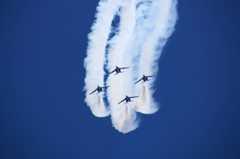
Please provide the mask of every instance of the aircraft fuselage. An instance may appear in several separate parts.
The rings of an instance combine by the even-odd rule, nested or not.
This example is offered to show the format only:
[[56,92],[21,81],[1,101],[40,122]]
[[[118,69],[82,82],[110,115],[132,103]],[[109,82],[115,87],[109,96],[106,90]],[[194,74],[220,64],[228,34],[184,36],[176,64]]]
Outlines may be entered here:
[[144,75],[143,74],[143,78],[142,78],[144,82],[147,81],[148,81],[148,77]]
[[125,99],[126,101],[127,102],[131,102],[131,100],[127,95]]
[[97,90],[98,92],[99,93],[103,91],[102,88],[98,86]]
[[121,69],[117,67],[116,68],[116,73],[121,73]]

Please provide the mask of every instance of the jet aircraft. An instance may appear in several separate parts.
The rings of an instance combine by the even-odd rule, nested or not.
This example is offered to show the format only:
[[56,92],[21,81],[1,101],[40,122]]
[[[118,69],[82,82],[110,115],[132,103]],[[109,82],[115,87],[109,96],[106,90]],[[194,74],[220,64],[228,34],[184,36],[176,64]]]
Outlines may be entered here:
[[126,98],[125,98],[121,101],[117,104],[119,104],[123,102],[124,101],[126,101],[126,103],[131,102],[131,98],[135,98],[139,96],[135,96],[129,97],[126,95]]
[[113,71],[108,74],[110,74],[116,71],[116,72],[115,76],[116,75],[119,73],[124,73],[120,71],[122,70],[120,69],[126,69],[130,67],[117,67],[116,65],[116,67]]
[[106,88],[111,86],[105,86],[101,87],[97,86],[97,87],[94,91],[89,94],[90,95],[97,91],[98,91],[98,93],[102,92],[104,90],[101,88]]
[[135,84],[141,81],[142,79],[143,81],[144,82],[149,81],[148,77],[152,77],[157,75],[145,76],[144,74],[143,77],[136,82],[135,83]]

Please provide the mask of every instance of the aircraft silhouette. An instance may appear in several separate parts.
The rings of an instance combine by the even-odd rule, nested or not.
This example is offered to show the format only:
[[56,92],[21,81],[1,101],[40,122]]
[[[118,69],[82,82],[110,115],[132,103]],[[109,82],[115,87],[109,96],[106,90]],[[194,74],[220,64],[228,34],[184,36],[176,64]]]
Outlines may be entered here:
[[126,103],[131,102],[131,98],[135,98],[139,96],[135,96],[129,97],[126,95],[126,98],[125,98],[121,101],[117,104],[119,104],[123,102],[124,101],[126,101]]
[[122,69],[126,69],[130,67],[117,67],[116,65],[116,67],[113,71],[108,74],[110,74],[116,71],[116,72],[115,76],[116,75],[119,73],[124,73],[120,70]]
[[111,86],[105,86],[101,87],[97,86],[97,87],[94,91],[89,94],[90,95],[95,92],[98,91],[98,93],[102,92],[104,87],[105,88],[110,87]]
[[141,81],[142,79],[143,81],[144,82],[149,81],[148,77],[152,77],[157,75],[145,76],[144,74],[143,77],[136,82],[135,83],[135,84]]

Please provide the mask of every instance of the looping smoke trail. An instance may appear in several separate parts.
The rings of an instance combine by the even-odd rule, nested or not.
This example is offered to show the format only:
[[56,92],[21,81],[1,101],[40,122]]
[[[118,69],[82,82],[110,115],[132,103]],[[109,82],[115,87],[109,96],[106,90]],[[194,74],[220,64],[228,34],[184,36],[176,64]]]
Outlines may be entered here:
[[[156,75],[158,70],[158,60],[165,44],[172,33],[178,17],[176,9],[177,4],[177,0],[101,0],[97,9],[96,20],[91,28],[92,30],[88,37],[89,41],[87,52],[87,56],[84,61],[84,65],[86,69],[85,88],[86,92],[86,96],[85,100],[94,115],[99,117],[103,117],[111,114],[112,123],[115,128],[122,133],[126,133],[136,129],[139,125],[139,121],[137,117],[136,111],[145,114],[155,113],[158,109],[158,105],[154,100],[152,96],[155,90],[154,85],[155,78],[147,83],[141,84],[139,83],[135,85],[136,79],[143,75]],[[88,94],[95,89],[97,85],[102,86],[104,85],[104,69],[105,65],[106,63],[106,68],[110,73],[116,66],[123,67],[131,67],[122,74],[114,75],[109,75],[106,82],[106,84],[112,87],[107,89],[106,95],[109,105],[109,109],[105,106],[101,95],[93,95],[89,96]],[[140,96],[127,105],[116,104],[126,95]],[[115,25],[118,27],[110,26],[116,13],[120,18],[119,25]],[[112,29],[115,35],[109,40],[108,39]],[[106,51],[107,47],[107,55],[105,55]]]
[[[145,42],[142,47],[139,65],[140,67],[139,72],[143,72],[148,74],[151,75],[156,74],[158,69],[158,60],[161,54],[161,52],[168,38],[172,33],[174,31],[174,27],[176,23],[177,18],[176,7],[177,1],[175,0],[170,1],[170,0],[161,0],[159,1],[154,1],[153,3],[153,7],[151,13],[148,18],[152,21],[154,22],[152,28],[153,28],[151,31],[147,31],[148,35]],[[158,109],[156,105],[156,103],[152,97],[152,95],[154,92],[153,85],[154,79],[148,82],[149,84],[148,89],[145,84],[144,86],[143,84],[143,91],[141,94],[137,107],[140,112],[149,114],[152,113],[156,112]],[[150,103],[149,105],[145,104],[141,105],[146,97],[147,93],[150,98]],[[135,89],[137,89],[138,93],[139,91],[139,87]],[[165,7],[160,7],[160,6],[164,6]],[[157,15],[161,15],[162,16],[157,16]]]
[[[136,6],[135,0],[123,0],[122,3],[121,8],[119,12],[120,19],[119,26],[119,31],[109,42],[110,46],[108,52],[107,58],[108,58],[107,68],[109,72],[117,66],[122,67],[124,59],[123,56],[126,50],[126,46],[128,46],[129,42],[133,32],[135,24],[135,4]],[[114,127],[121,132],[126,133],[127,129],[129,133],[129,131],[134,130],[137,126],[134,115],[128,115],[126,119],[126,115],[122,115],[124,114],[124,110],[118,107],[122,106],[116,105],[117,101],[120,101],[123,96],[130,92],[129,81],[132,80],[125,81],[130,78],[124,73],[125,74],[120,74],[117,76],[113,75],[109,77],[107,81],[107,85],[113,86],[115,89],[108,89],[107,93],[108,101],[111,106],[111,114],[112,122]],[[130,110],[133,108],[129,108],[130,114],[136,113]],[[123,124],[124,122],[124,126],[118,126]],[[126,69],[126,74],[128,71]]]
[[89,41],[87,51],[87,56],[84,61],[84,66],[86,70],[85,85],[84,89],[86,90],[86,96],[85,101],[92,111],[92,113],[98,117],[103,117],[107,116],[111,113],[110,112],[105,106],[103,102],[99,102],[99,100],[100,96],[99,95],[97,99],[94,95],[89,96],[90,91],[92,91],[96,89],[97,85],[103,86],[104,84],[104,74],[105,74],[103,66],[104,66],[105,59],[105,49],[107,42],[107,40],[111,30],[111,24],[112,20],[118,9],[121,1],[119,0],[108,0],[110,1],[101,0],[98,7],[97,8],[96,19],[91,29],[92,31],[88,36]]

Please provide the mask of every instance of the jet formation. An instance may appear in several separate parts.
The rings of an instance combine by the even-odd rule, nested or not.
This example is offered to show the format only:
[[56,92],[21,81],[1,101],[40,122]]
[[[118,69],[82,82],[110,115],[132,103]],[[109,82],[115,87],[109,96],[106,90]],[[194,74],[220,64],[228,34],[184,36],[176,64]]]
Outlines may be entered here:
[[[116,68],[108,74],[112,74],[114,72],[116,72],[115,76],[116,75],[120,73],[124,73],[120,70],[123,69],[127,69],[130,67],[120,67],[116,66]],[[126,101],[126,103],[133,101],[130,99],[132,98],[136,98],[139,96],[132,96],[130,97],[126,95],[126,96],[123,100],[118,103],[119,104],[125,101]],[[103,86],[101,87],[97,86],[97,87],[94,91],[89,94],[90,95],[97,91],[97,93],[99,93],[103,91],[103,88],[111,87],[109,86]],[[149,81],[149,79],[147,78],[152,77],[157,75],[153,75],[147,76],[143,75],[143,77],[136,82],[135,83],[135,84],[141,81],[142,79],[143,81],[144,82]]]

